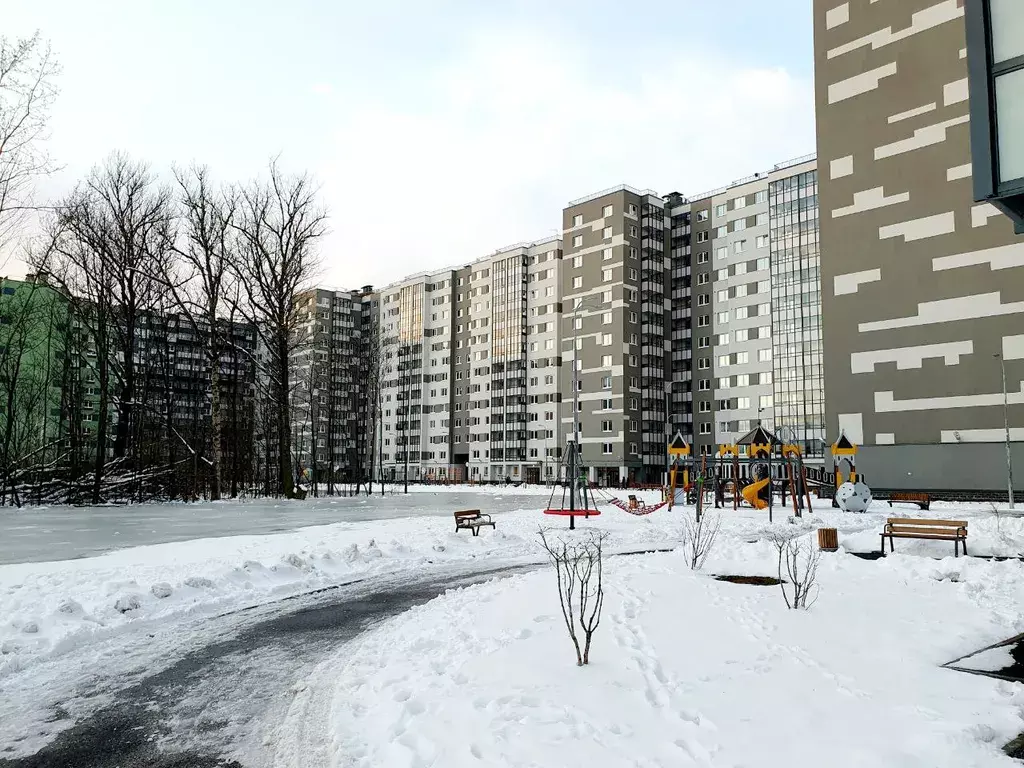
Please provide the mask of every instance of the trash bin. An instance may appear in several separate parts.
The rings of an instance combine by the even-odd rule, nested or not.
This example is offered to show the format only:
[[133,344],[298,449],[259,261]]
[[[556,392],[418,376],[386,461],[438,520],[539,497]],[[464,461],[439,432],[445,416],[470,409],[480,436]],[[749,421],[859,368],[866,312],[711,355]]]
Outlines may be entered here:
[[836,528],[818,528],[818,541],[819,549],[823,551],[833,552],[838,550],[838,533]]

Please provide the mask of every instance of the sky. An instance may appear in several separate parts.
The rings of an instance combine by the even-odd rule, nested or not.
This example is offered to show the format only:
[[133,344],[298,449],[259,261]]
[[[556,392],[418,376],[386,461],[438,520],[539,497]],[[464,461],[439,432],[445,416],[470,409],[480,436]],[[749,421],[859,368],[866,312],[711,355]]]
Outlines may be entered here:
[[122,150],[167,174],[173,164],[205,163],[223,182],[245,181],[261,173],[275,154],[289,170],[307,170],[316,178],[330,216],[330,234],[321,242],[322,284],[341,287],[380,286],[417,272],[468,263],[510,244],[558,234],[562,208],[571,200],[623,183],[643,189],[694,195],[814,150],[811,0],[651,0],[639,6],[605,0],[187,0],[5,0],[1,34],[14,38],[38,30],[52,42],[62,66],[49,149],[63,169],[41,187],[42,196],[58,197],[114,150]]

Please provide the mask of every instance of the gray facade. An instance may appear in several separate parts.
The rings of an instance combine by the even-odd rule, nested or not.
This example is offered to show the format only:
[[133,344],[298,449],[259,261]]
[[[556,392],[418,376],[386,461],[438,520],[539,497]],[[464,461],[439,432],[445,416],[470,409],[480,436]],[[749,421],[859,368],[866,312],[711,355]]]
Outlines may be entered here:
[[[817,132],[820,164],[821,266],[827,428],[833,439],[842,428],[861,448],[861,467],[875,488],[958,489],[1005,489],[1002,361],[1005,365],[1012,440],[1024,439],[1024,240],[1014,235],[1010,221],[990,205],[973,203],[963,2],[931,0],[888,2],[816,0],[814,4]],[[1017,488],[1024,487],[1024,472],[1018,472]]]

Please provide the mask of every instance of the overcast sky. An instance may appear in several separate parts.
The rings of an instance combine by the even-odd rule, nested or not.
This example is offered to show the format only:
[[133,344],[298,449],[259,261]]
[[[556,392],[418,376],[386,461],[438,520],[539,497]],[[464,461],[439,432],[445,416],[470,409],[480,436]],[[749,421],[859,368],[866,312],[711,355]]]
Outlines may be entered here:
[[323,244],[324,283],[339,286],[383,285],[410,273],[472,261],[505,245],[555,234],[565,202],[620,183],[667,192],[697,193],[814,150],[810,0],[651,0],[639,5],[603,0],[175,0],[4,0],[2,35],[20,36],[38,29],[51,40],[63,66],[61,94],[52,119],[51,151],[65,168],[44,190],[58,195],[115,148],[149,161],[161,172],[176,163],[205,162],[224,180],[243,180],[259,172],[271,154],[281,153],[285,166],[310,169],[321,184],[332,232]]

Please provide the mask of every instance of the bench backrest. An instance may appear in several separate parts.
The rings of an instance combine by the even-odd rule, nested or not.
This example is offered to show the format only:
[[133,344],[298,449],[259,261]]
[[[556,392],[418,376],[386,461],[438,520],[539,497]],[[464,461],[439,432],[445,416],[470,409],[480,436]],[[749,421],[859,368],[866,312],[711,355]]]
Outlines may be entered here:
[[475,510],[467,510],[455,511],[454,515],[456,519],[465,518],[478,517],[481,513],[479,509]]
[[935,527],[962,528],[966,529],[968,521],[912,518],[887,518],[887,525],[906,527]]
[[930,499],[929,494],[921,492],[893,492],[889,494],[889,498],[896,500],[919,500],[926,501]]

